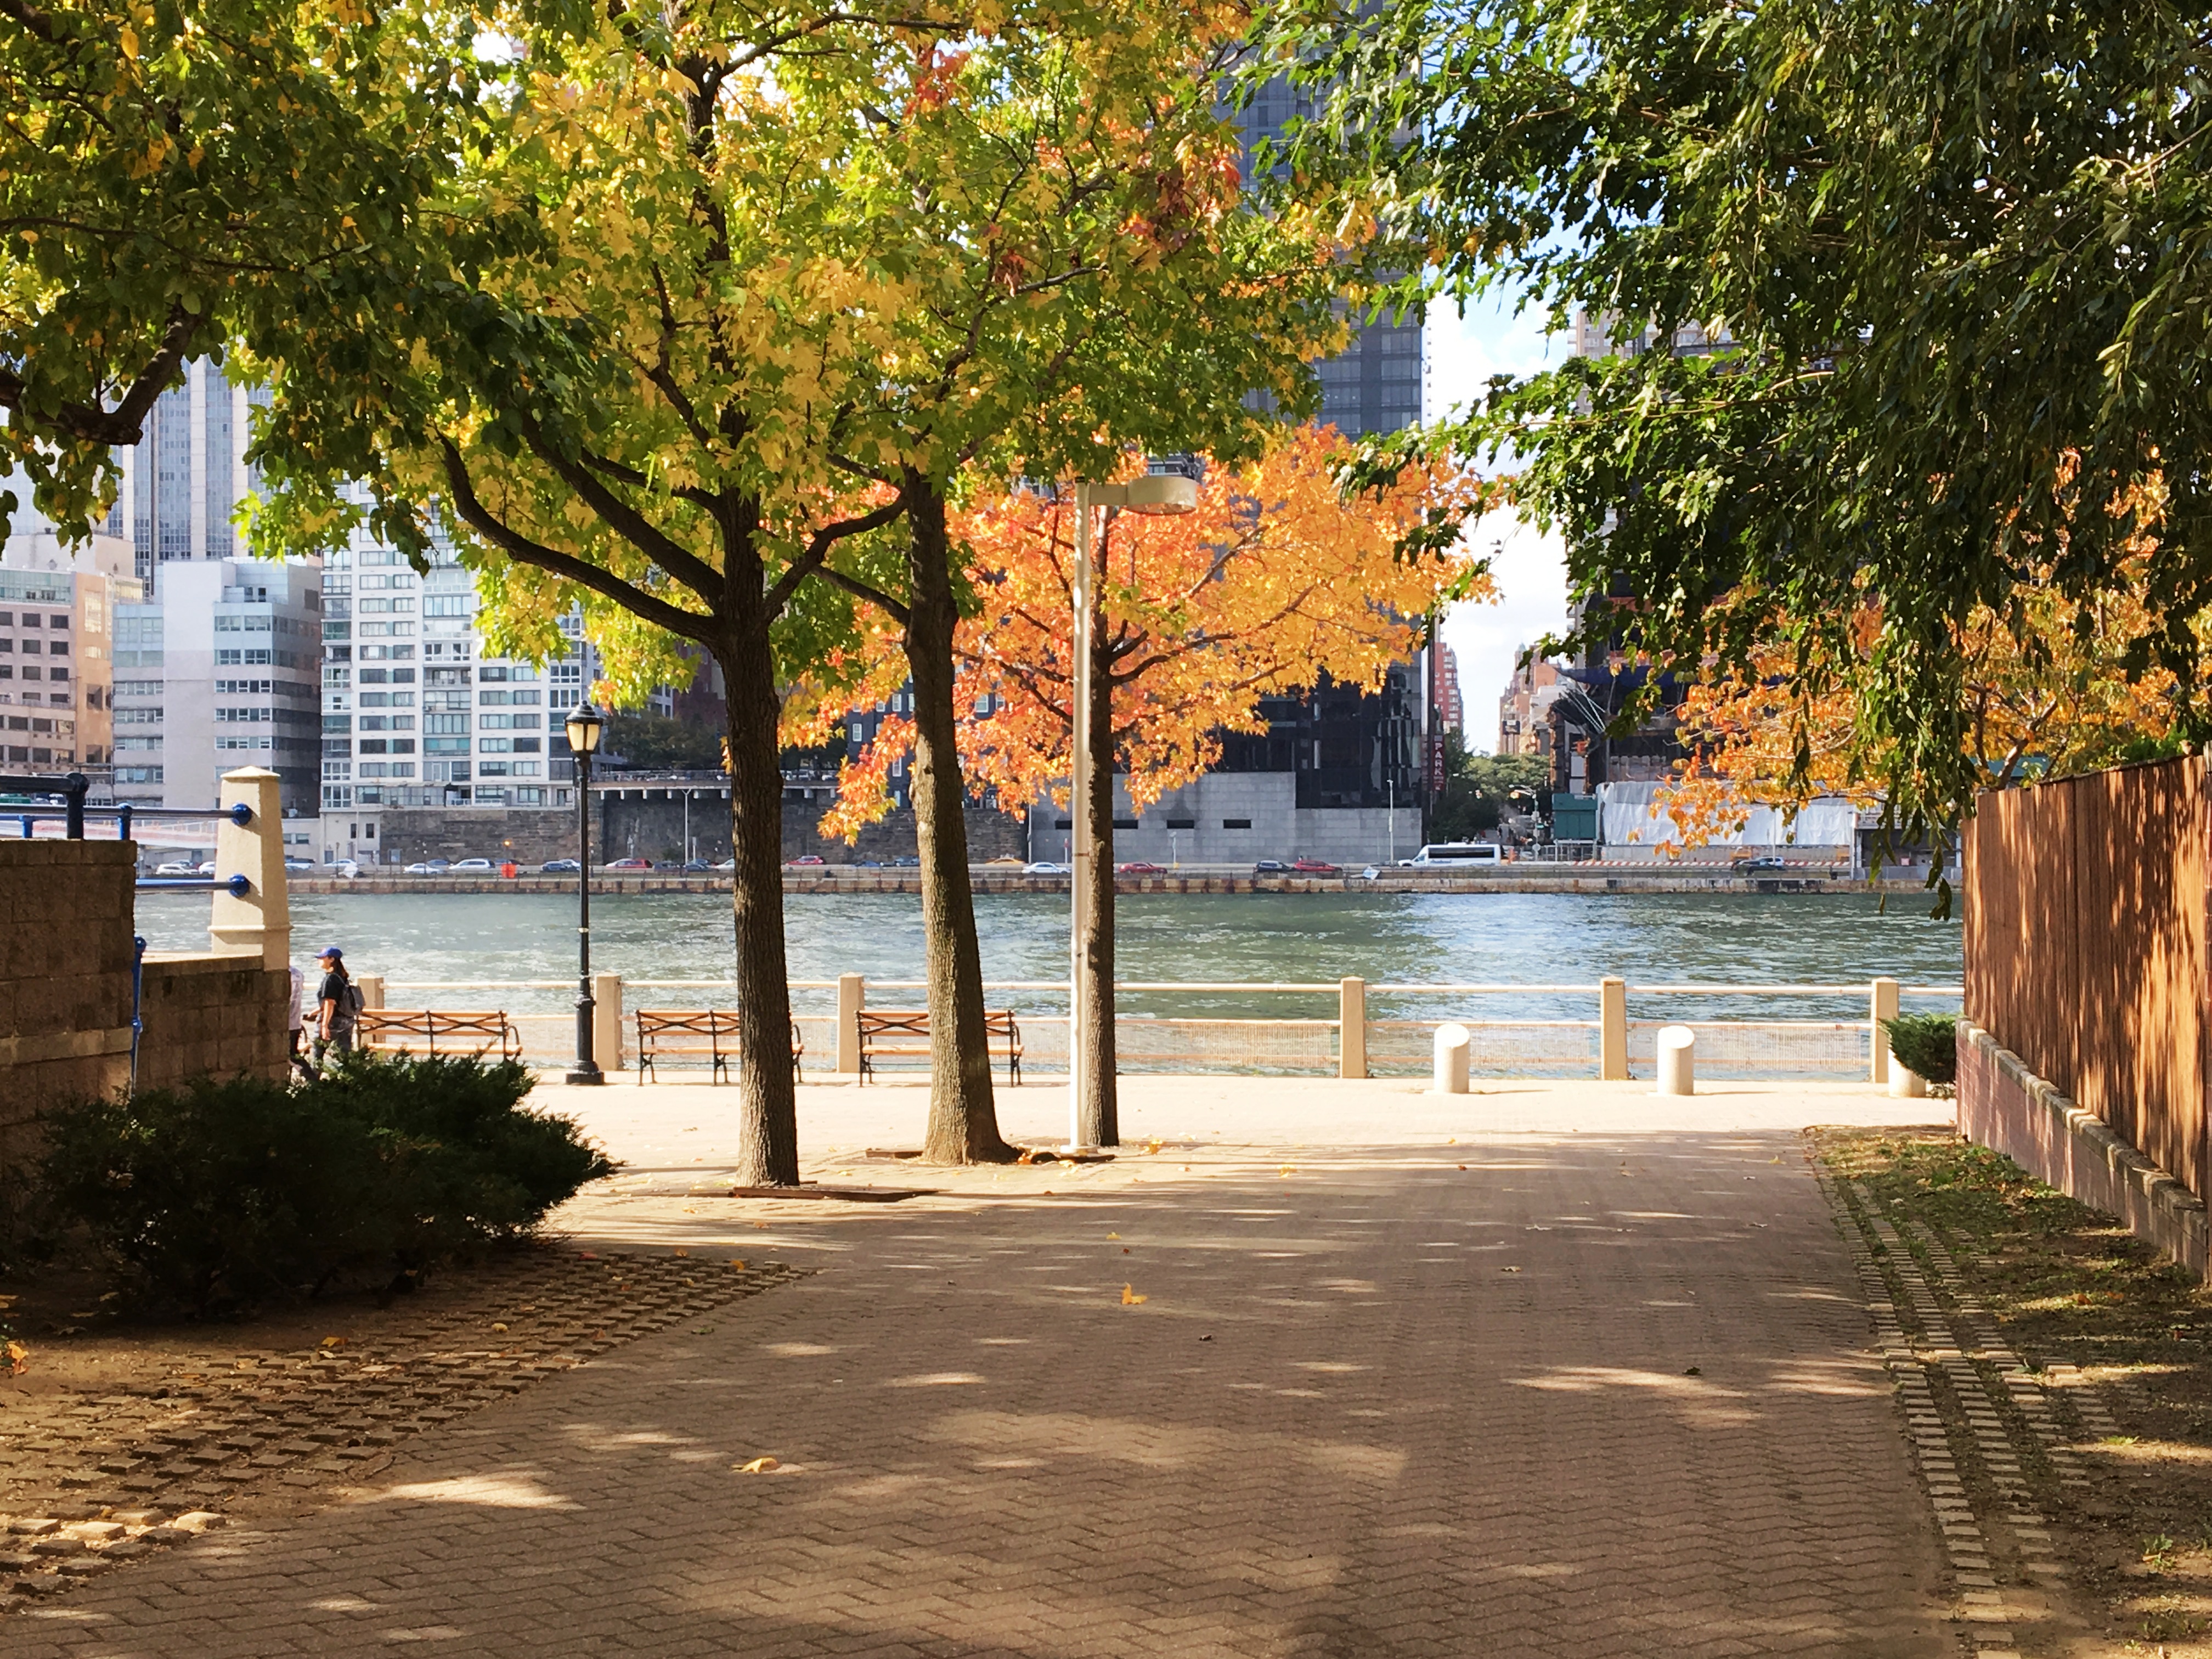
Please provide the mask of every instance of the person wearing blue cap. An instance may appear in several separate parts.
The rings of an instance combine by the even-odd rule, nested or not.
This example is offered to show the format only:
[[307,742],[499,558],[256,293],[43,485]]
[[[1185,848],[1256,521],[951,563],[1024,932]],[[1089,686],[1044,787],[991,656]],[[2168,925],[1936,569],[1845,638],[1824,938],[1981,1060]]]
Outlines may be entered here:
[[357,1015],[362,1006],[361,994],[352,982],[339,947],[331,945],[318,954],[322,976],[318,993],[317,1036],[314,1047],[314,1063],[318,1072],[323,1068],[326,1054],[333,1050],[341,1055],[352,1051]]

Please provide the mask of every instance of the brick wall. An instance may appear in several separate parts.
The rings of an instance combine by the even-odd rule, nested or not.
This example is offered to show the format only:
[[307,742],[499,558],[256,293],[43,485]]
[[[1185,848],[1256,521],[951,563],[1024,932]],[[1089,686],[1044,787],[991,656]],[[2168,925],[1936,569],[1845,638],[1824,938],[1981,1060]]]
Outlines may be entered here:
[[134,848],[113,842],[0,842],[0,1165],[25,1151],[27,1126],[40,1110],[63,1100],[109,1094],[127,1081],[131,1032]]

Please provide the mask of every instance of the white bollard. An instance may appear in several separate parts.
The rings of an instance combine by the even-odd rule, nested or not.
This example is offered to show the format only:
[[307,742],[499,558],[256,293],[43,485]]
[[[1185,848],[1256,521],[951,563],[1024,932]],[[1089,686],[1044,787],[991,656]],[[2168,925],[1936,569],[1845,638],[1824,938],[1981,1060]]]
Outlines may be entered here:
[[1893,1054],[1889,1060],[1888,1092],[1893,1097],[1907,1098],[1923,1098],[1927,1096],[1924,1079],[1895,1060]]
[[1662,1095],[1689,1096],[1695,1094],[1693,1056],[1695,1036],[1687,1026],[1672,1025],[1662,1028],[1656,1036],[1658,1083],[1656,1092]]
[[1443,1094],[1462,1094],[1469,1091],[1469,1054],[1470,1034],[1463,1024],[1448,1023],[1438,1027],[1434,1038],[1434,1092]]

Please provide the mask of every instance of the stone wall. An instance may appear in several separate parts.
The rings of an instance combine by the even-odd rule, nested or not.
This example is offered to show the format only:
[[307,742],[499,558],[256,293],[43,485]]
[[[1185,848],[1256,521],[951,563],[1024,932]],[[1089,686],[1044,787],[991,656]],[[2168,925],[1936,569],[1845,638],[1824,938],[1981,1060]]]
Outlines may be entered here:
[[41,1109],[62,1101],[110,1094],[127,1083],[131,1041],[134,848],[115,842],[0,841],[0,1167],[12,1162],[27,1148],[27,1126]]
[[[388,864],[483,857],[497,863],[508,857],[526,867],[576,855],[576,825],[571,810],[389,809],[382,813],[380,834]],[[594,863],[623,858],[681,859],[684,844],[685,811],[682,793],[651,787],[601,796],[592,843]],[[811,854],[839,863],[872,860],[886,865],[917,853],[912,811],[901,811],[863,831],[857,846],[822,837],[816,827],[829,802],[786,802],[783,810],[783,853],[787,860]],[[971,862],[1024,854],[1025,837],[1022,823],[1006,813],[971,805],[966,812]],[[702,790],[691,800],[688,825],[698,857],[717,863],[732,856],[727,796]]]
[[148,953],[143,969],[141,1011],[143,1030],[140,1043],[137,1085],[142,1091],[165,1088],[204,1073],[225,1078],[242,1074],[281,1079],[288,1066],[289,984],[288,970],[265,969],[258,957],[185,953]]
[[2004,1153],[2037,1179],[2124,1222],[2134,1233],[2155,1245],[2203,1279],[2208,1272],[2207,1207],[2182,1182],[2044,1079],[1978,1025],[1962,1018],[1958,1028],[1957,1109],[1960,1130],[1968,1139]]

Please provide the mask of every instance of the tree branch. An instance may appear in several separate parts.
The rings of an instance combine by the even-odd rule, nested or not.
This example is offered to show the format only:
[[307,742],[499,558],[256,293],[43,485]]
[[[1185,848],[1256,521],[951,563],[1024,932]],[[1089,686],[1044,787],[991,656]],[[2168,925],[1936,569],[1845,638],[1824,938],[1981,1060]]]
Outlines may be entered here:
[[[160,347],[139,374],[122,401],[113,410],[74,402],[58,404],[46,424],[84,442],[125,447],[135,445],[143,440],[144,418],[179,369],[193,338],[205,320],[204,314],[188,313],[173,304]],[[10,368],[0,365],[0,405],[12,415],[18,412],[27,388],[21,376]]]
[[515,561],[547,571],[603,595],[669,632],[707,644],[713,643],[712,617],[687,611],[578,556],[542,544],[517,532],[490,513],[477,497],[464,458],[450,440],[441,438],[445,471],[455,512],[462,521]]

